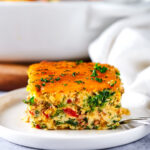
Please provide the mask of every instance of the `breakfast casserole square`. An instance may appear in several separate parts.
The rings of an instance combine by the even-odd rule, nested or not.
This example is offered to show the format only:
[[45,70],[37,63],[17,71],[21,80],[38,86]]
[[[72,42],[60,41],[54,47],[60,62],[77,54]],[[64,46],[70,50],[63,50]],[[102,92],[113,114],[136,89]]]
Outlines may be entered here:
[[28,71],[28,76],[29,78],[28,83],[27,90],[29,94],[26,100],[22,100],[27,104],[26,115],[25,120],[31,123],[33,127],[40,129],[76,129],[74,130],[93,129],[101,130],[106,129],[114,129],[119,126],[119,122],[121,119],[123,114],[129,114],[129,111],[126,109],[121,107],[121,97],[124,92],[124,89],[121,82],[119,70],[116,68],[107,64],[104,64],[88,62],[79,61],[73,62],[62,61],[58,62],[49,62],[43,61],[43,62],[31,65]]

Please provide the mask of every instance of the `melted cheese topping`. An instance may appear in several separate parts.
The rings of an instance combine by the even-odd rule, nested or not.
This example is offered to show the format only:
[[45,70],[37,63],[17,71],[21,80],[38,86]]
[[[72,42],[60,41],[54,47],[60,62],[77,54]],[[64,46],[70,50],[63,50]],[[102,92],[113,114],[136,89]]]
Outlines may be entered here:
[[[102,73],[100,71],[96,71],[97,76],[93,77],[91,76],[94,69],[94,67],[96,63],[84,63],[78,64],[75,62],[68,62],[64,61],[56,62],[49,62],[43,61],[43,62],[36,64],[31,65],[28,71],[29,81],[28,88],[27,86],[28,91],[37,95],[41,93],[55,93],[53,92],[62,93],[66,93],[75,91],[77,92],[86,89],[86,91],[101,91],[105,89],[111,88],[113,91],[120,87],[121,82],[119,77],[116,74],[116,72],[120,72],[116,68],[107,64],[98,64],[99,66],[108,68],[106,72]],[[98,82],[95,78],[95,77],[103,80],[101,81],[103,82]],[[112,86],[111,87],[111,83],[115,83],[114,82],[116,83]]]

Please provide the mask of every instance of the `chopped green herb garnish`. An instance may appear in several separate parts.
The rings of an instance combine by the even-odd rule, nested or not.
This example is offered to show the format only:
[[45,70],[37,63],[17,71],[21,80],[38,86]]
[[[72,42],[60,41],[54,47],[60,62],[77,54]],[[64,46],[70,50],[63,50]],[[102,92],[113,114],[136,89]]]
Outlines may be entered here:
[[118,122],[117,120],[114,120],[112,121],[114,124]]
[[84,60],[77,60],[76,63],[76,65],[78,65],[84,62],[82,61]]
[[63,72],[61,75],[62,77],[66,75],[67,74],[63,74]]
[[58,77],[54,80],[59,81],[60,79],[60,77]]
[[46,74],[46,72],[41,72],[42,74]]
[[63,110],[59,109],[57,109],[54,115],[51,116],[51,118],[53,118],[57,116],[62,113],[63,113]]
[[79,84],[82,83],[84,84],[84,82],[80,80],[77,81],[73,81]]
[[116,75],[120,76],[120,72],[116,72]]
[[33,96],[28,100],[24,100],[22,101],[26,104],[33,105],[35,103],[34,100],[34,96]]
[[51,80],[53,81],[49,81],[52,83],[54,83],[54,80]]
[[119,126],[116,125],[107,125],[108,129],[115,129]]
[[49,80],[45,78],[46,79],[41,78],[41,81],[44,82],[49,82]]
[[35,110],[35,117],[38,117],[40,112],[37,110]]
[[120,108],[122,106],[119,104],[114,107],[116,108]]
[[43,123],[40,127],[43,129],[48,127],[44,124]]
[[116,81],[112,82],[114,83],[110,83],[111,88],[112,87],[118,82]]
[[106,89],[102,91],[101,91],[97,94],[89,97],[87,100],[87,102],[92,112],[93,110],[94,112],[95,107],[100,107],[104,106],[106,102],[108,102],[109,97],[113,95],[115,93],[110,91],[111,90],[106,90]]
[[53,77],[55,75],[50,75],[48,76]]
[[70,119],[64,122],[73,126],[77,126],[78,124],[77,120],[76,122],[75,119],[72,119],[68,118]]
[[39,91],[41,88],[41,86],[39,85],[35,85],[36,89],[37,87]]
[[45,86],[45,83],[42,83],[42,86]]
[[87,125],[85,129],[88,130],[91,128],[88,126]]
[[97,62],[94,67],[94,68],[102,73],[104,73],[109,69],[104,66],[102,67],[100,64],[99,66]]
[[93,126],[93,129],[98,129],[98,126]]
[[75,72],[73,72],[72,75],[73,76],[75,77],[77,73]]
[[66,105],[62,102],[56,106],[59,108],[64,107]]
[[95,77],[95,80],[99,82],[102,82],[102,79],[100,78]]
[[95,68],[92,72],[92,73],[91,77],[95,77],[99,75],[97,74]]
[[63,124],[63,122],[59,121],[56,120],[55,123],[56,126]]
[[35,114],[39,114],[40,112],[37,110],[35,110]]
[[86,116],[83,120],[87,123],[88,123],[88,118]]
[[64,84],[64,86],[67,86],[69,84]]

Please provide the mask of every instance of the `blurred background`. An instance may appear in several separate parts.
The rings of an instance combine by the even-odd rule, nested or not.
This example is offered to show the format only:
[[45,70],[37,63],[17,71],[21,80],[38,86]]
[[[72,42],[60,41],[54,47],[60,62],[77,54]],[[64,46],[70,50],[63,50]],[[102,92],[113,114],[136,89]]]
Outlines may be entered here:
[[118,21],[126,18],[140,15],[149,12],[150,8],[150,0],[0,0],[0,91],[6,91],[11,90],[26,86],[27,82],[27,76],[26,72],[29,64],[43,60],[57,61],[58,60],[76,60],[81,59],[89,61],[90,60],[88,52],[88,48],[91,43],[98,37],[109,27],[114,23]]

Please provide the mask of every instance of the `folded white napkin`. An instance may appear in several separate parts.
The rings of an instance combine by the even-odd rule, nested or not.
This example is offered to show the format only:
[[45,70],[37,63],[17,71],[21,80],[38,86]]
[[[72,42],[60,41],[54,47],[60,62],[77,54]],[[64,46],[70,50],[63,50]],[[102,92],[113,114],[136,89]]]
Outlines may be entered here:
[[[93,42],[89,47],[89,54],[92,61],[97,62],[104,63],[108,63],[115,66],[120,70],[121,74],[122,81],[123,81],[126,92],[123,97],[123,104],[127,107],[144,107],[145,111],[149,111],[148,107],[150,106],[150,14],[147,14],[139,16],[133,17],[121,20],[115,23],[102,33],[98,39]],[[144,113],[141,114],[144,115]]]

